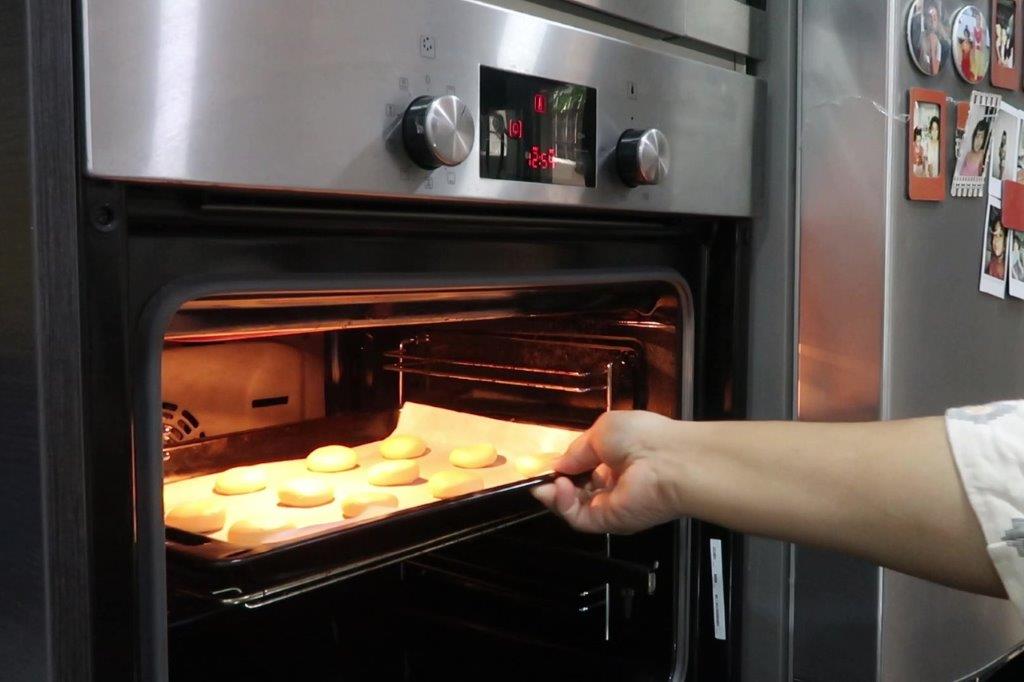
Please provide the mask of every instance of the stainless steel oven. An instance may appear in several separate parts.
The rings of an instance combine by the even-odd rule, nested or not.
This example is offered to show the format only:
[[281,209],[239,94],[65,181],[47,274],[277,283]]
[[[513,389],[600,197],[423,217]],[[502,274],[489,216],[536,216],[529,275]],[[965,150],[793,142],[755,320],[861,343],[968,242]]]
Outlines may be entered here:
[[[625,538],[574,534],[532,500],[528,489],[553,475],[528,458],[562,447],[606,409],[648,409],[680,419],[744,416],[747,252],[755,196],[755,139],[763,88],[755,77],[695,59],[670,43],[572,24],[540,11],[470,0],[168,3],[83,0],[80,18],[82,388],[92,657],[95,679],[260,679],[271,674],[336,679],[728,679],[737,673],[739,541],[726,530],[686,519]],[[493,441],[498,452],[464,489],[441,495],[433,485],[454,445]],[[416,476],[393,488],[374,480],[383,441],[397,433],[425,440]],[[293,506],[277,493],[298,475],[330,491],[320,506]],[[358,463],[346,471],[309,471],[308,453],[334,445]],[[253,492],[228,496],[218,478],[240,466],[267,479]],[[175,510],[188,503],[206,510],[203,524],[182,522]],[[378,504],[354,504],[370,491]]]

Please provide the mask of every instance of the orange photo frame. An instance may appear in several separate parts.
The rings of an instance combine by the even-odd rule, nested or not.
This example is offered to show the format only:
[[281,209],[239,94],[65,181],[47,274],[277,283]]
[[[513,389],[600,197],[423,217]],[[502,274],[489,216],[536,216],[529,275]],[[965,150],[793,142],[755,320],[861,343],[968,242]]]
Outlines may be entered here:
[[993,86],[1015,91],[1021,84],[1021,18],[1022,14],[1021,5],[1024,0],[992,0],[990,16],[991,28],[991,81]]
[[908,195],[911,200],[926,201],[941,201],[945,199],[948,156],[946,113],[946,95],[943,91],[912,87],[909,91],[908,104],[908,148],[907,161]]

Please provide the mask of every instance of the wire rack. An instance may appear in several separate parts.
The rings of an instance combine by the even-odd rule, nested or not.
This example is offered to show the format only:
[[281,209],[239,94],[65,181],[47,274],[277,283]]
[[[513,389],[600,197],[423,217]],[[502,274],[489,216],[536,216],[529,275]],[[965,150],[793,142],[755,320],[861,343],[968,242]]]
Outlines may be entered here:
[[394,351],[385,352],[385,356],[392,361],[383,368],[398,373],[399,402],[403,404],[407,394],[406,375],[411,375],[573,394],[587,394],[603,392],[606,409],[610,409],[632,391],[632,382],[626,380],[636,362],[634,349],[605,344],[573,341],[562,338],[506,336],[449,333],[441,334],[430,333],[403,340]]

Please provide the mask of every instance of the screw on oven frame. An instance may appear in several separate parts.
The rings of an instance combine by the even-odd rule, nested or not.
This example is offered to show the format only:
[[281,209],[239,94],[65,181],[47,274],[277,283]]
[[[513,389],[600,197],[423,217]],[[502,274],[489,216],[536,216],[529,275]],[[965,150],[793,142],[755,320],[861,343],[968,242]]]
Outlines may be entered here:
[[113,207],[108,204],[104,203],[94,206],[91,212],[91,220],[95,228],[102,232],[111,232],[115,227],[115,223],[116,215]]

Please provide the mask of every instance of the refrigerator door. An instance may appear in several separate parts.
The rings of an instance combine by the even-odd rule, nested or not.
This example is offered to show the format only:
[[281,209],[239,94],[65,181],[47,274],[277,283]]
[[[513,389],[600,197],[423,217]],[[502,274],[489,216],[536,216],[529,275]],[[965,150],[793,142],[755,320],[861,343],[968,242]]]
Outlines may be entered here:
[[[940,415],[947,407],[1024,396],[1024,363],[1011,354],[1024,338],[1024,311],[1019,302],[999,300],[978,292],[985,199],[947,199],[942,202],[911,202],[906,198],[907,90],[913,87],[935,88],[957,101],[969,99],[972,87],[959,79],[950,63],[937,77],[926,77],[913,66],[905,40],[907,2],[873,2],[866,0],[817,0],[803,3],[798,76],[800,80],[800,276],[798,344],[798,416],[808,420],[850,420]],[[799,548],[795,552],[793,676],[801,680],[957,680],[995,660],[1024,639],[1024,626],[1009,602],[966,594],[836,555]],[[976,88],[1002,94],[1011,105],[1024,107],[1024,93],[994,90],[986,80]],[[952,162],[951,134],[942,150]],[[990,2],[974,2],[983,12],[988,17]],[[944,11],[951,16],[955,3],[944,2]]]

